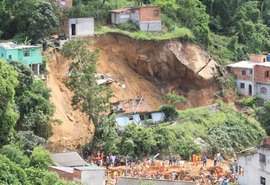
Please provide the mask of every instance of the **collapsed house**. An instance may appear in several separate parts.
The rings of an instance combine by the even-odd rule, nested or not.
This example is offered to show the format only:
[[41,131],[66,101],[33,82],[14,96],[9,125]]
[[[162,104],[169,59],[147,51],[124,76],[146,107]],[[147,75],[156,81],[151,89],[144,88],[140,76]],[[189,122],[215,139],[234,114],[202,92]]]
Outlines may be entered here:
[[228,65],[228,67],[231,73],[235,75],[236,79],[236,84],[239,94],[246,96],[252,96],[256,95],[265,100],[270,99],[270,55],[250,55],[250,57],[249,61],[243,61]]
[[133,7],[123,8],[112,10],[110,11],[111,15],[111,21],[112,23],[117,25],[118,24],[127,23],[125,22],[131,21],[135,23],[138,23],[138,25],[141,31],[161,31],[162,24],[161,23],[161,10],[159,6],[144,6],[140,7]]
[[118,127],[119,127],[119,130],[123,130],[125,126],[131,123],[134,123],[141,126],[146,126],[161,123],[165,121],[166,117],[165,118],[165,113],[157,111],[149,111],[148,108],[146,100],[144,97],[140,97],[142,98],[137,98],[124,100],[112,103],[113,111],[115,114],[114,118]]
[[87,185],[105,185],[105,170],[106,169],[95,166],[91,166],[81,158],[81,156],[76,152],[68,152],[64,153],[60,153],[52,154],[51,157],[54,165],[49,167],[49,170],[56,173],[62,178],[68,181],[71,181]]

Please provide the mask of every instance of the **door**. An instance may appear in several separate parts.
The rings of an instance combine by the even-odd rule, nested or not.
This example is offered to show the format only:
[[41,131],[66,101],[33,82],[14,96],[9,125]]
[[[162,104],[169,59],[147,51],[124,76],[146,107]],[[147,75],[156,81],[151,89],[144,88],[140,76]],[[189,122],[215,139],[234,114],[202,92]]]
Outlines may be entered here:
[[71,35],[76,35],[76,24],[71,24]]
[[252,85],[249,85],[249,96],[252,96]]

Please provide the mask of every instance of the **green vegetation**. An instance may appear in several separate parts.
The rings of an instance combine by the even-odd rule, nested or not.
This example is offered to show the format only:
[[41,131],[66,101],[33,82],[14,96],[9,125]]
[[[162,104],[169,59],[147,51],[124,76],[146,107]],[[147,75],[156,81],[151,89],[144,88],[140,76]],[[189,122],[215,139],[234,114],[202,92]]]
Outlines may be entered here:
[[32,0],[2,0],[0,3],[0,23],[1,21],[0,30],[0,39],[9,39],[13,38],[21,42],[26,40],[31,40],[36,43],[43,40],[47,37],[54,31],[58,24],[58,11],[56,7],[48,1]]
[[119,29],[114,29],[107,27],[103,26],[105,27],[100,27],[97,31],[96,29],[96,34],[115,33],[120,33],[128,36],[137,40],[146,40],[144,41],[150,40],[154,40],[158,41],[163,40],[174,39],[179,38],[183,40],[190,40],[194,39],[194,37],[192,33],[189,29],[185,28],[176,28],[174,32],[168,32],[162,33],[164,32],[153,33],[149,33],[140,31],[134,32],[130,32]]
[[[266,135],[264,130],[257,121],[234,109],[231,105],[227,105],[220,103],[216,112],[201,108],[194,109],[190,109],[183,111],[178,111],[177,122],[173,124],[165,124],[152,127],[152,126],[147,127],[139,126],[135,124],[130,124],[126,126],[124,131],[119,131],[112,120],[109,124],[99,124],[97,128],[98,129],[98,133],[106,139],[102,140],[100,149],[107,154],[112,152],[137,157],[150,156],[159,153],[163,156],[169,155],[170,153],[179,154],[186,159],[190,159],[190,156],[195,153],[203,153],[205,152],[210,155],[220,151],[226,158],[235,157],[236,153],[250,147],[258,145]],[[197,138],[201,138],[204,142],[203,145],[199,145],[194,142]],[[89,148],[85,147],[84,150],[91,151],[91,147]]]

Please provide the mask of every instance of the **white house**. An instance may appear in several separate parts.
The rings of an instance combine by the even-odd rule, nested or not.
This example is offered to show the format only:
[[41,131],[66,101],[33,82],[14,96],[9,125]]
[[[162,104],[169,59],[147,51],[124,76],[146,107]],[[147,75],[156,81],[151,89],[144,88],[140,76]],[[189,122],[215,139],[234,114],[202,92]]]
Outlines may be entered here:
[[266,59],[266,55],[259,55],[255,61],[254,57],[256,57],[256,55],[252,55],[249,61],[243,61],[228,65],[229,68],[231,73],[235,75],[236,79],[236,84],[239,94],[246,96],[252,96],[256,95],[263,99],[270,99],[270,62]]
[[89,36],[94,35],[94,18],[90,18],[71,18],[67,20],[62,21],[60,27],[60,33],[64,33],[66,36],[73,37],[78,37]]
[[137,113],[123,114],[119,114],[115,116],[115,120],[120,130],[123,130],[125,126],[131,123],[134,123],[138,125],[145,126],[149,124],[149,123],[154,124],[160,123],[165,121],[165,117],[166,119],[164,112],[145,112],[143,113]]
[[270,185],[270,144],[269,146],[270,137],[264,141],[264,144],[256,149],[256,153],[251,155],[246,156],[239,158],[238,163],[238,168],[239,174],[238,181],[239,185]]

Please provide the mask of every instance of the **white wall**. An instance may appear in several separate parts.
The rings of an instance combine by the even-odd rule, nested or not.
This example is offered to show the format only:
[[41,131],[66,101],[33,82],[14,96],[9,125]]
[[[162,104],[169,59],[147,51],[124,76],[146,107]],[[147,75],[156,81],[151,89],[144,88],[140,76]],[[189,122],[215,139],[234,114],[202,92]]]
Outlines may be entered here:
[[147,22],[140,22],[139,27],[140,25],[140,30],[143,31],[161,31],[161,21],[151,21]]
[[92,18],[71,18],[73,19],[69,19],[69,35],[72,36],[73,36],[72,33],[72,29],[71,25],[74,24],[76,25],[76,35],[74,36],[89,36],[94,34],[94,19]]
[[[259,149],[257,154],[256,152],[256,154],[244,157],[241,157],[238,162],[238,166],[240,166],[244,169],[243,173],[244,172],[242,176],[240,174],[238,179],[239,185],[260,185],[260,177],[264,177],[266,180],[266,185],[269,185],[270,183],[270,149]],[[265,154],[266,156],[266,163],[261,163],[259,160],[259,153]]]
[[92,169],[94,170],[86,170],[81,172],[81,183],[85,185],[105,185],[105,170],[101,169],[99,170],[95,169],[97,170]]
[[[139,123],[141,122],[140,115],[138,114],[133,114],[135,115],[126,116],[128,115],[119,116],[115,117],[115,119],[119,128],[121,129],[119,130],[123,130],[125,126],[131,123],[141,124]],[[131,117],[134,119],[130,120],[130,118]]]
[[[256,87],[255,85],[256,89],[256,94],[261,98],[265,100],[270,99],[270,84],[268,84],[256,83]],[[261,88],[263,87],[267,89],[267,94],[262,94],[261,92]]]
[[154,122],[160,122],[165,121],[165,114],[162,112],[158,112],[150,114],[152,115],[152,118]]
[[[237,79],[236,82],[237,89],[239,93],[240,94],[245,96],[249,96],[249,85],[252,85],[252,91],[253,95],[255,94],[254,91],[253,83],[252,81],[242,80]],[[240,88],[240,84],[243,83],[245,84],[245,88],[243,89]]]

